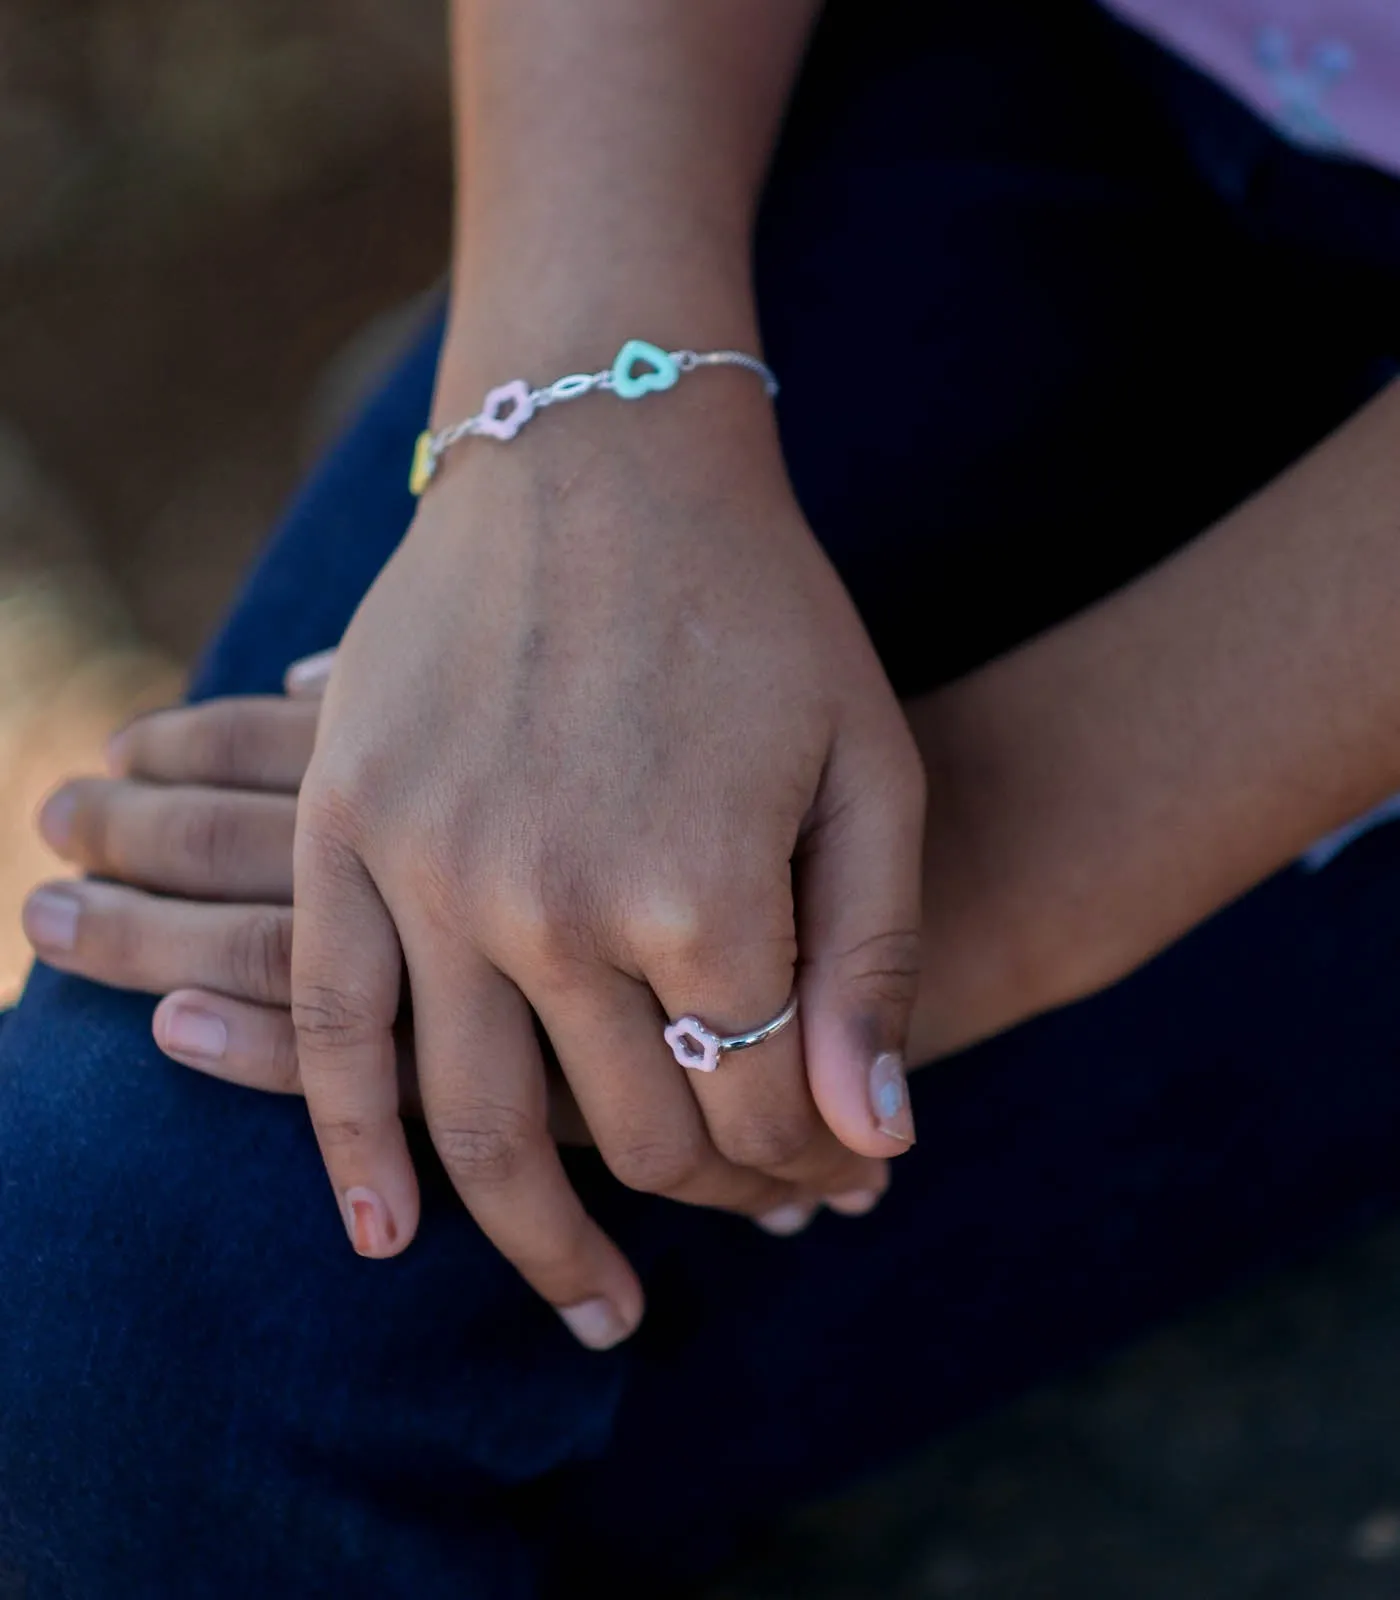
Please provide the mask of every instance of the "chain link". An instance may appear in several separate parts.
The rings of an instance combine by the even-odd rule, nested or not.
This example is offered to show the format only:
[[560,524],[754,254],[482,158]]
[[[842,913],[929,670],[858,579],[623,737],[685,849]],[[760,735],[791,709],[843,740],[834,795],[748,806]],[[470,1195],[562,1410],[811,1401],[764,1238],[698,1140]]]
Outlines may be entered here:
[[[527,421],[536,412],[554,405],[580,398],[593,391],[611,392],[615,387],[613,368],[605,368],[595,372],[567,374],[542,387],[528,390],[529,413],[522,421]],[[705,352],[683,349],[666,353],[679,372],[686,375],[703,366],[732,366],[742,368],[760,377],[770,398],[777,395],[779,386],[771,369],[756,357],[737,350],[720,350]],[[432,435],[426,449],[427,481],[431,481],[445,452],[466,437],[480,434],[482,422],[488,420],[484,411],[449,426]]]

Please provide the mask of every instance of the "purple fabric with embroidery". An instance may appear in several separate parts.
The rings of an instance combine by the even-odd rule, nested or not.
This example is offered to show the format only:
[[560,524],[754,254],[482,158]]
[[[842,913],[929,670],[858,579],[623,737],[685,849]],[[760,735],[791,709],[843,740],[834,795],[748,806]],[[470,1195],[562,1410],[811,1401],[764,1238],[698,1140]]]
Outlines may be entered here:
[[1314,151],[1368,162],[1400,174],[1400,0],[1103,0],[1109,9],[1216,78],[1291,140]]

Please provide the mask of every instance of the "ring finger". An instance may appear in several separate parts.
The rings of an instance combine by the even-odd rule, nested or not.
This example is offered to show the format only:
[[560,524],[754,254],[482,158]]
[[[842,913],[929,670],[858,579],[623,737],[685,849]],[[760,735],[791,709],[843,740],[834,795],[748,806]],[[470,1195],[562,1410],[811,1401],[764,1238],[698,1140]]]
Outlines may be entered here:
[[554,981],[527,995],[540,1017],[586,1121],[611,1171],[628,1187],[690,1204],[734,1211],[757,1218],[779,1232],[802,1225],[816,1209],[816,1198],[790,1182],[729,1160],[715,1148],[696,1100],[660,1035],[664,1023],[646,986],[618,971],[598,965],[568,984]]
[[183,985],[205,988],[264,1005],[289,1004],[292,913],[289,907],[189,902],[161,898],[127,886],[93,881],[74,881],[45,884],[31,894],[22,913],[23,928],[36,953],[50,965],[119,988],[161,995]]
[[[803,1055],[801,1030],[794,1019],[765,1041],[741,1052],[722,1053],[714,1070],[684,1070],[717,1149],[733,1163],[765,1172],[823,1195],[867,1196],[871,1205],[889,1184],[887,1163],[851,1152],[826,1126],[811,1096]],[[731,1036],[759,1027],[779,1014],[793,992],[794,948],[789,919],[786,932],[779,925],[769,938],[697,941],[688,951],[642,957],[653,992],[669,1019],[696,1018],[714,1036]]]

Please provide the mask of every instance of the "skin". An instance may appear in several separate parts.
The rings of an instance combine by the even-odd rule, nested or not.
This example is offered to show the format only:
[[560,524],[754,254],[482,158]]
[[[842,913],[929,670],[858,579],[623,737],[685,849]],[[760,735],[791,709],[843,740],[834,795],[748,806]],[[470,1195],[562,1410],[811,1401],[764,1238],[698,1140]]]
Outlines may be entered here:
[[[466,448],[451,459],[343,642],[292,824],[296,912],[287,985],[300,1081],[352,1242],[371,1256],[402,1250],[417,1224],[417,1190],[402,1131],[394,1026],[405,967],[413,999],[421,1106],[449,1174],[486,1233],[590,1343],[625,1337],[641,1316],[641,1286],[567,1186],[549,1130],[549,1082],[530,1019],[542,1018],[574,1097],[615,1174],[636,1188],[761,1215],[830,1194],[876,1195],[913,1128],[871,1095],[878,1064],[936,1053],[1112,979],[1336,822],[1396,785],[1392,648],[1396,401],[1389,396],[1258,501],[1119,598],[903,717],[848,601],[791,500],[766,403],[746,373],[709,372],[653,404],[582,403],[546,414],[510,449]],[[756,10],[738,0],[461,1],[454,9],[462,187],[452,313],[433,420],[464,416],[503,374],[595,367],[624,336],[758,350],[746,266],[754,199],[813,8],[787,0]],[[697,1084],[658,1044],[661,1019],[690,1010],[729,1030],[777,1011],[796,975],[803,1019],[738,1072]],[[234,856],[286,825],[239,802],[237,824],[186,821],[184,839]],[[919,856],[926,779],[935,801],[925,865],[935,898],[921,916]],[[185,859],[183,893],[216,892]],[[130,794],[112,790],[103,803],[138,817]]]
[[[766,1213],[813,1193],[876,1192],[913,1135],[900,1072],[918,980],[923,773],[908,727],[854,609],[791,496],[766,395],[750,373],[714,370],[689,376],[668,396],[630,405],[605,396],[547,411],[512,445],[454,451],[347,632],[332,674],[295,822],[291,1006],[306,1102],[352,1242],[364,1255],[396,1254],[417,1228],[418,1188],[399,1115],[392,1032],[407,974],[425,1122],[447,1172],[480,1227],[570,1324],[625,1337],[641,1318],[641,1287],[627,1262],[580,1206],[548,1134],[546,1075],[531,1016],[538,1016],[606,1163],[626,1185],[689,1202]],[[754,204],[815,6],[784,0],[756,8],[742,0],[459,0],[453,10],[461,195],[449,325],[433,410],[437,425],[470,414],[504,377],[596,369],[631,334],[674,346],[759,348],[748,267]],[[796,984],[801,1021],[746,1057],[743,1072],[686,1073],[661,1039],[665,1019],[693,1012],[722,1033],[751,1027],[779,1011]]]
[[[1115,981],[1212,911],[1295,857],[1310,842],[1400,787],[1400,647],[1392,622],[1400,603],[1400,563],[1392,509],[1400,503],[1400,386],[1391,388],[1289,472],[1175,557],[1106,601],[956,684],[906,707],[932,794],[924,842],[923,972],[910,1044],[922,1061]],[[123,882],[49,884],[30,898],[25,927],[44,960],[101,981],[166,995],[155,1014],[155,1038],[178,1061],[263,1090],[302,1092],[290,1011],[293,798],[311,755],[328,660],[293,675],[294,699],[233,700],[146,716],[113,741],[111,778],[71,782],[51,797],[39,819],[46,839],[72,862]],[[589,1136],[562,1083],[553,1084],[554,1136]],[[178,1028],[190,1015],[219,1025],[222,1054],[193,1050]],[[44,902],[57,894],[73,912],[68,945],[54,942]],[[418,1102],[411,1050],[400,1050],[400,1092],[410,1113]],[[817,1197],[808,1192],[777,1226],[786,1232],[811,1216]],[[879,1191],[829,1199],[839,1209],[866,1210]]]

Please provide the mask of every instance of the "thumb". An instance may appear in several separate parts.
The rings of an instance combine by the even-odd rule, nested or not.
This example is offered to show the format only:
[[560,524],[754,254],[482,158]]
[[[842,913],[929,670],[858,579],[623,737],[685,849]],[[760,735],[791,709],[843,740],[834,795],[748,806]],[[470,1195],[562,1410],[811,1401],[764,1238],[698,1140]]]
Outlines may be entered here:
[[799,980],[804,1046],[811,1091],[818,1109],[835,1135],[854,1152],[886,1158],[908,1148],[915,1137],[906,1084],[904,1054],[920,977],[922,848],[925,787],[922,765],[902,715],[892,708],[898,724],[882,739],[838,740],[795,862],[795,894],[802,965]]

